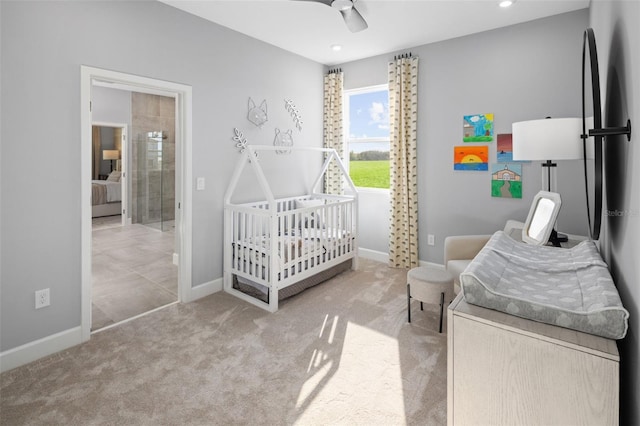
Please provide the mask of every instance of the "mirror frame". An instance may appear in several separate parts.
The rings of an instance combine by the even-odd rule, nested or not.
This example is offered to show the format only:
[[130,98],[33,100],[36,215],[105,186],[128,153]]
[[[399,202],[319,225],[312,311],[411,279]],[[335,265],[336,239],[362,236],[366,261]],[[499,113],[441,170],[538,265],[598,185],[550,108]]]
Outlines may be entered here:
[[[593,105],[593,123],[594,129],[602,129],[602,124],[599,71],[595,38],[593,28],[589,28],[584,31],[583,45],[582,68],[582,90],[583,154],[586,198],[588,224],[591,239],[598,240],[601,226],[602,206],[602,166],[603,162],[602,157],[602,135],[593,135],[594,139],[594,185],[592,198],[589,192],[587,165],[587,140],[592,130],[587,128],[586,103],[586,57],[588,48],[591,80],[591,93]],[[594,208],[592,218],[590,199],[592,200]]]
[[[595,36],[593,29],[589,28],[584,31],[583,46],[582,71],[582,110],[583,132],[582,136],[585,179],[585,186],[587,205],[587,214],[591,239],[597,240],[600,234],[602,210],[602,179],[603,149],[602,144],[604,136],[627,135],[627,141],[631,141],[631,123],[629,118],[625,127],[602,128],[602,114],[600,92],[599,72]],[[588,137],[594,137],[594,191],[593,197],[594,207],[593,218],[590,210],[587,165],[587,141]],[[588,47],[591,78],[591,88],[593,104],[593,121],[594,128],[587,131],[587,123],[585,99],[586,91],[585,82],[587,46]]]
[[[560,194],[546,191],[539,191],[534,197],[526,220],[522,230],[522,241],[534,245],[545,245],[550,241],[561,206],[562,201],[561,200]],[[530,236],[529,231],[532,225],[538,218],[542,211],[537,208],[542,200],[547,200],[551,202],[553,206],[549,215],[544,221],[546,222],[542,228],[540,238],[537,238]],[[557,241],[552,241],[555,245]]]

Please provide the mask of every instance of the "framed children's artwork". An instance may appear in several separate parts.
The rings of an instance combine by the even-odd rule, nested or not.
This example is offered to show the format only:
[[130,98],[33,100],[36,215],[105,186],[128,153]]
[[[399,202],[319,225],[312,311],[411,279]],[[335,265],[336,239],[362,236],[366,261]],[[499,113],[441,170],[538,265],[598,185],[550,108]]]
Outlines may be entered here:
[[463,142],[489,142],[493,141],[494,123],[494,114],[485,114],[467,115],[463,116]]
[[[497,162],[502,163],[513,162],[513,151],[512,134],[498,134],[497,137],[496,152]],[[531,163],[527,160],[516,160],[516,162],[521,163]]]
[[492,197],[509,198],[522,198],[522,165],[517,163],[498,163],[492,165],[491,190]]
[[498,134],[497,137],[496,151],[497,163],[504,163],[513,161],[512,138],[512,134]]
[[467,146],[454,146],[454,170],[463,171],[487,171],[488,167],[489,147],[485,145],[481,146],[465,145]]

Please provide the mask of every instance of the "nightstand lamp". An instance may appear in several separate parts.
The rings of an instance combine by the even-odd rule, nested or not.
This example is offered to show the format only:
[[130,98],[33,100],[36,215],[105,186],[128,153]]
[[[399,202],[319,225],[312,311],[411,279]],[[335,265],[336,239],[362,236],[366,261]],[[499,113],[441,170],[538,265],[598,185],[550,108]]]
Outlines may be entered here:
[[120,151],[118,150],[103,150],[103,160],[110,160],[111,164],[111,171],[113,171],[113,160],[116,160],[120,159]]
[[[582,118],[548,118],[535,120],[512,123],[513,161],[542,161],[542,189],[549,192],[557,192],[556,175],[551,172],[558,165],[553,161],[562,160],[579,160],[584,158],[584,151],[582,137]],[[558,234],[556,243],[567,241],[567,236]]]

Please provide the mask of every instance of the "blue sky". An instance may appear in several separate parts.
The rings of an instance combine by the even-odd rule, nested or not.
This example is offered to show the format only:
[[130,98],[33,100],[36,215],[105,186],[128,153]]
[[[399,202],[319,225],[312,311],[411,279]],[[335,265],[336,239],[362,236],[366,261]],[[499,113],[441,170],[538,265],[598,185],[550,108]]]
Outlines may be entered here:
[[388,93],[387,89],[381,91],[358,94],[354,94],[350,96],[349,114],[349,138],[370,138],[389,137],[389,116]]

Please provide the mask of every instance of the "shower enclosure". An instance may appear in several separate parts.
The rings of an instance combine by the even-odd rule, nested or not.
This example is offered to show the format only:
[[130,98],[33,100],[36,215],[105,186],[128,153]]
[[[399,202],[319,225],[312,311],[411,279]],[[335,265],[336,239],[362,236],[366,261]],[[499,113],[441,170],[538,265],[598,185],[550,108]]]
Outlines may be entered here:
[[135,196],[134,201],[135,207],[134,223],[138,223],[164,231],[172,230],[174,226],[175,212],[175,143],[168,138],[168,132],[155,130],[138,133],[136,140],[134,157],[136,162],[134,185]]

